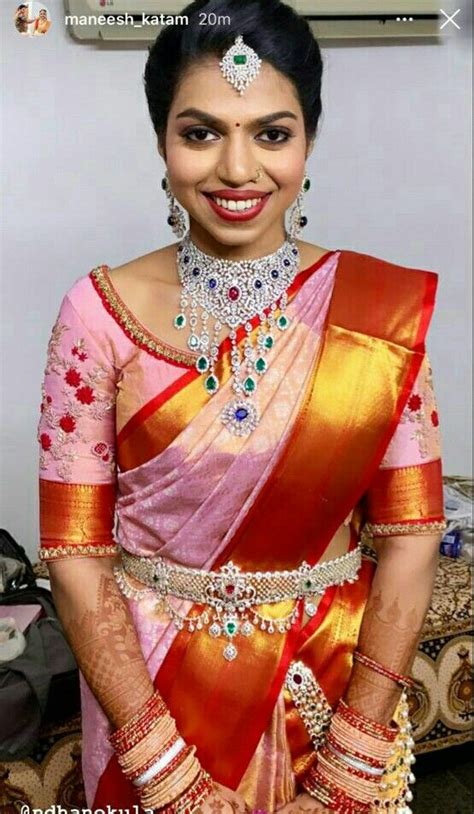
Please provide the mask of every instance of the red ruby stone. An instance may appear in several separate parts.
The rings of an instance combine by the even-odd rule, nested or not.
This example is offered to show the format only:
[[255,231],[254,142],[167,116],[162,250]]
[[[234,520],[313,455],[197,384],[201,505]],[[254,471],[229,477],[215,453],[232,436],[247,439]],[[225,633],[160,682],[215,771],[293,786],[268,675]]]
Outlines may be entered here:
[[231,595],[234,593],[235,587],[234,585],[229,584],[225,586],[225,590],[227,595]]
[[234,286],[230,288],[228,292],[228,296],[231,301],[235,301],[239,299],[240,295],[240,290],[235,286]]
[[302,678],[301,674],[297,673],[295,673],[293,677],[293,680],[295,684],[299,685],[301,684],[303,679]]

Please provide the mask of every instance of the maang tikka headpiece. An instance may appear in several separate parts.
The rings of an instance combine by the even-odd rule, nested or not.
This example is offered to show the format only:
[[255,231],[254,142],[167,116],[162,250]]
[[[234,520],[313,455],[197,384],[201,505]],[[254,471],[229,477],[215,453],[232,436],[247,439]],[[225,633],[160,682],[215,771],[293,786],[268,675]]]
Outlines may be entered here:
[[238,35],[234,43],[225,53],[220,63],[221,70],[224,76],[235,89],[242,95],[247,88],[255,79],[258,75],[261,67],[262,61],[254,50],[249,46],[244,43],[242,35]]

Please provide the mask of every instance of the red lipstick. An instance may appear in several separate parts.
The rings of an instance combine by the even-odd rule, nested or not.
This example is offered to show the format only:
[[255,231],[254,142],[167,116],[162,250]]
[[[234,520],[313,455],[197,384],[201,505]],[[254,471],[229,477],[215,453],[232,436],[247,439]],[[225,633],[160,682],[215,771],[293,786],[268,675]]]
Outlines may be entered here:
[[251,189],[245,190],[220,189],[202,193],[204,194],[228,200],[246,200],[258,198],[261,198],[269,194],[265,192]]
[[[251,220],[258,216],[264,208],[272,193],[259,192],[252,190],[220,190],[212,193],[203,193],[203,194],[214,213],[227,222],[243,222]],[[241,210],[232,210],[225,208],[216,201],[212,196],[215,196],[223,200],[241,201],[242,200],[258,200],[257,204],[248,208]]]

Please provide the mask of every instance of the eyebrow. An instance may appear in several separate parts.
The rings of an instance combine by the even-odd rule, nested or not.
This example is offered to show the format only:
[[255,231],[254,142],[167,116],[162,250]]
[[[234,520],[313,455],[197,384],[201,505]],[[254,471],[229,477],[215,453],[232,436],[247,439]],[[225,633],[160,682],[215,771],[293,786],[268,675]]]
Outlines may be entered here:
[[[186,109],[179,113],[176,117],[178,119],[186,117],[190,117],[198,119],[199,121],[212,127],[224,129],[226,126],[224,122],[218,118],[200,109],[191,107]],[[291,118],[297,121],[298,117],[292,111],[286,110],[282,110],[256,119],[254,123],[259,126],[264,126],[282,118]]]

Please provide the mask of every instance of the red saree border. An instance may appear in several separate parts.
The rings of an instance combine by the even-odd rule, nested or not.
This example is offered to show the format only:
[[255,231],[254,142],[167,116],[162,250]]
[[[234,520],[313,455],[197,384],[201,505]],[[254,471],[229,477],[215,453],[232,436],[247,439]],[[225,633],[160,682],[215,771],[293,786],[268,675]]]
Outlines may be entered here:
[[[360,335],[355,324],[350,331],[336,323],[356,322],[351,295],[354,284],[364,289],[366,297],[375,296],[379,287],[377,259],[360,258],[359,270],[364,284],[354,273],[352,258],[346,256],[345,264],[338,265],[335,290],[329,316],[330,327],[310,390],[310,399],[306,398],[301,414],[275,469],[222,557],[213,565],[214,569],[230,558],[243,569],[267,569],[269,537],[273,540],[272,557],[278,568],[296,567],[303,557],[311,566],[321,558],[335,531],[362,496],[381,460],[407,400],[424,355],[412,349],[413,342],[419,345],[421,336],[420,320],[423,315],[425,331],[429,321],[424,311],[433,308],[436,275],[400,269],[403,286],[394,290],[393,277],[383,274],[380,286],[384,296],[371,332]],[[275,698],[275,689],[287,663],[288,641],[277,663],[273,642],[258,641],[259,662],[254,665],[253,686],[248,680],[244,655],[241,672],[238,666],[225,686],[216,681],[211,688],[201,676],[212,669],[216,659],[215,642],[199,645],[199,632],[181,648],[182,633],[177,635],[160,669],[156,685],[169,705],[185,738],[197,745],[198,754],[204,765],[218,781],[232,788],[237,787],[269,718]],[[335,483],[333,471],[328,487],[308,503],[302,491],[302,506],[292,512],[293,516],[276,529],[272,512],[278,500],[278,524],[284,511],[282,489],[289,489],[303,455],[312,460],[317,472],[310,475],[314,490],[324,487],[322,479],[340,448],[347,452],[353,447],[359,428],[352,413],[351,429],[344,435],[342,447],[338,436],[344,418],[340,414],[330,424],[327,396],[336,397],[330,403],[338,404],[344,386],[344,409],[350,409],[352,394],[362,402],[361,411],[380,386],[378,377],[372,380],[370,391],[361,393],[354,384],[348,389],[349,377],[370,357],[379,373],[386,373],[387,358],[392,359],[394,364],[392,386],[400,379],[398,394],[387,387],[385,399],[380,405],[382,424],[357,442],[357,478],[346,476],[343,483]],[[227,710],[234,692],[238,694],[240,707],[248,711],[245,727],[236,729],[229,717],[222,729],[218,716],[211,731],[205,724],[209,704]],[[293,554],[287,560],[281,559],[278,546],[300,533],[295,514],[309,523],[305,535],[316,523],[315,514],[323,531],[319,538],[311,533],[305,544],[303,536],[297,564]],[[346,353],[345,345],[340,346],[340,338],[348,344],[346,367],[341,374],[343,381],[335,381],[329,369],[337,354]],[[308,444],[314,436],[314,443],[321,442],[321,432],[333,431],[323,455],[308,455]],[[193,678],[201,675],[196,691],[207,703],[191,706]],[[323,405],[325,399],[325,419],[315,423],[315,414]],[[255,681],[257,665],[261,680],[257,699]],[[174,649],[186,655],[183,660],[173,658]],[[310,410],[314,413],[303,424],[301,418]],[[388,327],[385,323],[393,309],[395,316]],[[368,321],[367,305],[360,322]],[[412,296],[407,301],[405,288]],[[257,536],[264,527],[265,535]]]
[[138,410],[126,423],[117,435],[117,447],[123,444],[144,421],[165,404],[175,395],[182,390],[199,375],[196,370],[190,370],[186,373],[177,379]]

